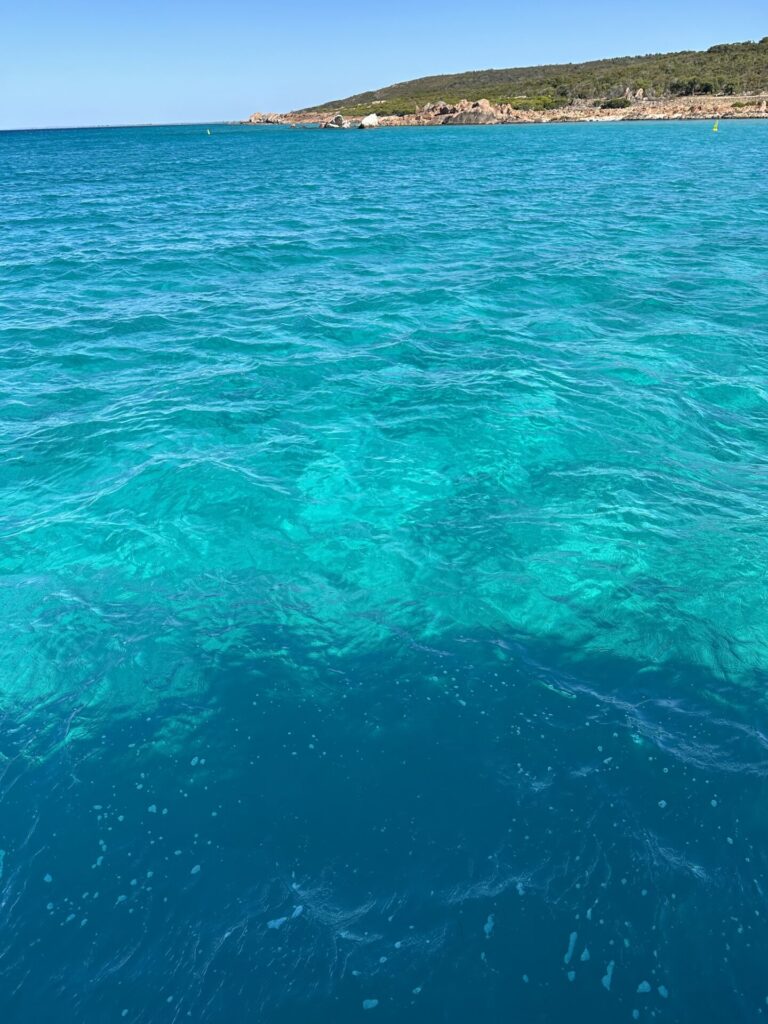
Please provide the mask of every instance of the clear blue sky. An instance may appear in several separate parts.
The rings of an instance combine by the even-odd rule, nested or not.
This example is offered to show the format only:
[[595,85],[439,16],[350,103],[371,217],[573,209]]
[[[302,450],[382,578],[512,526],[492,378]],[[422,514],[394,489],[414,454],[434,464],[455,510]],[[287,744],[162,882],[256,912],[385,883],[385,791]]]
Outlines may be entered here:
[[448,0],[390,0],[386,3],[246,2],[242,0],[132,0],[19,0],[6,4],[0,34],[0,128],[121,123],[240,119],[255,110],[286,110],[429,74],[705,47],[715,43],[760,38],[768,34],[767,0],[648,0],[644,4],[599,0],[532,2],[528,0],[488,0],[470,5]]

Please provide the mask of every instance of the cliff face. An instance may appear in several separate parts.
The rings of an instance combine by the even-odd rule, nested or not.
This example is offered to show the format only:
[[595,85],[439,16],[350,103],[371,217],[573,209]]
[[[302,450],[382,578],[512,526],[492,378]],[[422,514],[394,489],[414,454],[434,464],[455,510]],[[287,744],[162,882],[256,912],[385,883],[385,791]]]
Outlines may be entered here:
[[696,96],[661,99],[650,99],[644,96],[642,89],[635,94],[597,106],[591,101],[576,101],[550,110],[525,110],[506,104],[494,104],[486,99],[474,101],[462,100],[457,103],[434,102],[426,105],[416,113],[384,116],[368,115],[364,118],[345,119],[340,112],[305,111],[283,114],[253,114],[245,123],[250,124],[319,125],[330,128],[361,128],[403,126],[469,125],[592,121],[716,119],[768,117],[768,93],[762,95]]

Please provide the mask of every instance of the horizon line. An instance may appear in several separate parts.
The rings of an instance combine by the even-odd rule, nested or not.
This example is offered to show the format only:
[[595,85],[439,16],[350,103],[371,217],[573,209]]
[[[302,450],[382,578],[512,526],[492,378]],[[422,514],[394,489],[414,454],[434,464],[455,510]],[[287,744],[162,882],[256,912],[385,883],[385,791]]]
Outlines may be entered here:
[[51,126],[31,126],[4,128],[0,127],[0,134],[14,132],[94,130],[103,130],[125,128],[175,127],[217,125],[237,125],[242,123],[238,120],[205,120],[201,121],[142,122],[134,122],[107,124],[94,124]]

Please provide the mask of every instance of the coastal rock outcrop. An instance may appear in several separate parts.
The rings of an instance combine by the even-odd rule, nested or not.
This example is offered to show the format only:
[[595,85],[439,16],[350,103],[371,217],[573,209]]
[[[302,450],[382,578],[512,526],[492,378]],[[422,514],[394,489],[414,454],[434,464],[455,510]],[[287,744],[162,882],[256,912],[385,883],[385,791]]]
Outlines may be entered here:
[[497,117],[492,114],[471,112],[469,111],[447,116],[442,120],[442,124],[471,125],[493,124],[498,122]]
[[244,124],[274,124],[338,129],[381,126],[435,126],[444,125],[525,124],[563,121],[574,122],[633,120],[657,120],[718,119],[768,117],[768,96],[765,92],[722,95],[706,94],[691,96],[655,97],[637,88],[626,101],[621,97],[613,97],[612,101],[590,98],[563,99],[559,106],[540,106],[523,97],[511,102],[494,104],[487,99],[472,101],[465,99],[452,103],[440,100],[426,104],[414,113],[385,114],[372,112],[349,120],[339,113],[309,109],[285,114],[254,113]]
[[350,128],[351,126],[349,121],[343,118],[341,114],[337,114],[332,118],[322,124],[321,127],[328,129],[343,129]]
[[479,124],[488,124],[497,123],[504,115],[486,99],[481,99],[472,103],[463,100],[455,106],[455,112],[449,113],[441,119],[443,124],[458,124],[462,125]]
[[248,120],[248,123],[255,124],[284,124],[288,123],[288,119],[283,115],[275,113],[263,113],[257,112],[252,114]]
[[420,111],[419,114],[430,118],[451,114],[456,112],[456,105],[446,103],[445,101],[439,100],[435,102],[426,104]]

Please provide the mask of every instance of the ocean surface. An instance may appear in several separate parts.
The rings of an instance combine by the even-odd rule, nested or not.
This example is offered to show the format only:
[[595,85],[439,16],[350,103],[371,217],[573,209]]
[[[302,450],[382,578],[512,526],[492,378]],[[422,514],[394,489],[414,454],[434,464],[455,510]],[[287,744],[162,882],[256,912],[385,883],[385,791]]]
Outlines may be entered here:
[[284,128],[192,127],[4,133],[0,140],[0,1013],[3,1024],[164,1024],[170,1022],[503,1024],[761,1022],[768,1008],[768,122],[681,123],[562,125],[329,132]]

